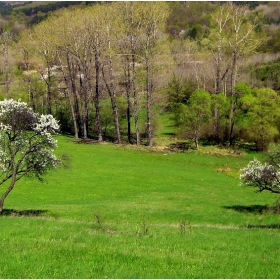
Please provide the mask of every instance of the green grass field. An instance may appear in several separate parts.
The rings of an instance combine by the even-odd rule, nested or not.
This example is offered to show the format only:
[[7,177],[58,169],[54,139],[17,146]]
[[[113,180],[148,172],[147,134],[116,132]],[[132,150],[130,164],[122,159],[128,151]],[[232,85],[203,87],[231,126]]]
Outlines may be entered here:
[[68,153],[71,159],[71,165],[69,169],[60,168],[48,175],[45,183],[24,179],[18,183],[6,201],[4,215],[0,217],[1,230],[0,235],[0,278],[279,278],[280,246],[280,215],[264,210],[267,205],[272,206],[278,196],[270,193],[255,193],[253,189],[240,187],[239,182],[239,169],[247,165],[248,161],[259,155],[253,153],[237,155],[221,155],[217,153],[208,154],[189,150],[184,153],[173,153],[150,150],[146,148],[137,149],[130,146],[119,146],[111,144],[81,144],[66,136],[57,136],[58,144],[57,154]]

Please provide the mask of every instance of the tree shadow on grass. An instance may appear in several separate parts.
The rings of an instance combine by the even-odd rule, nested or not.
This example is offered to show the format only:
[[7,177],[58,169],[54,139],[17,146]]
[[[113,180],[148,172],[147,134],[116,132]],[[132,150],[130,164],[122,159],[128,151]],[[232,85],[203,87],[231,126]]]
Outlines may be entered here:
[[3,209],[1,214],[0,215],[5,216],[25,216],[30,217],[37,216],[41,216],[46,213],[50,211],[48,210],[36,210],[32,209],[28,210],[21,210],[7,209]]
[[172,152],[184,152],[190,149],[191,149],[191,145],[189,143],[185,142],[174,142],[176,143],[172,143],[168,145],[165,149],[166,150]]
[[266,229],[280,229],[280,224],[275,224],[261,225],[257,225],[247,224],[249,225],[244,225],[243,228],[251,228]]
[[[223,208],[235,210],[235,211],[243,213],[251,213],[255,214],[272,213],[278,213],[279,215],[279,210],[278,206],[258,205],[242,206],[244,205],[235,205],[231,206],[222,206]],[[262,225],[258,224],[256,225],[251,224],[247,224],[240,227],[243,228],[249,228],[268,229],[280,229],[280,224],[272,224]]]
[[246,213],[254,213],[258,214],[266,212],[274,212],[274,207],[271,207],[267,205],[252,205],[248,206],[238,205],[235,205],[231,206],[221,206],[224,208],[237,211],[237,212]]

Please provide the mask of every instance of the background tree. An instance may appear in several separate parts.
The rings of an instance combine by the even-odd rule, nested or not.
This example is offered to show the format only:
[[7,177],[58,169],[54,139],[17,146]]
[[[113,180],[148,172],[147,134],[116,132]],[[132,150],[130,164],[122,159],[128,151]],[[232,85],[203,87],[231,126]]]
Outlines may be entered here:
[[180,124],[180,116],[182,112],[182,104],[186,104],[189,98],[194,90],[194,86],[187,81],[189,80],[184,79],[179,76],[173,75],[173,78],[169,81],[168,86],[166,90],[167,92],[168,104],[168,108],[172,115],[172,119],[176,127]]
[[227,24],[230,18],[230,11],[227,5],[220,5],[220,7],[211,15],[212,19],[212,24],[211,35],[208,41],[208,46],[212,52],[214,59],[216,67],[215,80],[215,93],[219,93],[222,92],[222,83],[229,68],[225,68],[225,63],[226,57],[224,52],[225,44],[225,35]]
[[29,52],[29,56],[32,56],[37,58],[39,57],[41,61],[37,66],[37,69],[46,85],[46,101],[44,102],[47,106],[46,111],[48,114],[52,114],[52,109],[53,99],[55,99],[54,92],[55,92],[54,79],[54,68],[56,61],[56,50],[54,42],[55,39],[53,35],[55,34],[54,26],[47,20],[35,26],[32,30],[28,30],[23,34],[23,38],[28,37],[23,40],[25,45],[25,50]]
[[225,131],[227,122],[227,118],[228,108],[229,103],[226,97],[223,93],[218,93],[220,94],[212,94],[211,97],[211,104],[212,120],[211,129],[209,134],[210,138],[212,134],[212,138],[215,142],[216,143],[220,143],[225,140]]
[[261,151],[265,151],[268,147],[268,146],[279,133],[277,125],[280,115],[279,105],[280,101],[279,97],[276,92],[271,89],[267,88],[263,88],[261,89],[254,89],[251,95],[247,95],[245,99],[243,99],[243,106],[246,110],[246,114],[247,122],[246,129],[251,141],[255,142],[258,150]]
[[102,24],[104,28],[104,56],[102,70],[102,76],[108,92],[110,98],[113,118],[114,120],[115,132],[117,143],[121,144],[121,137],[119,120],[117,100],[116,98],[117,82],[115,78],[116,72],[114,69],[114,62],[118,62],[118,60],[112,58],[116,54],[117,46],[117,42],[119,38],[120,29],[116,27],[118,27],[119,22],[115,12],[115,7],[107,5],[101,9],[103,13],[105,7],[105,13]]
[[168,9],[165,3],[161,2],[142,2],[142,7],[138,12],[139,16],[143,22],[142,27],[143,34],[141,39],[141,43],[143,47],[143,54],[142,54],[144,65],[145,72],[146,76],[145,81],[146,85],[146,107],[147,119],[146,117],[147,130],[148,146],[152,146],[153,144],[152,111],[152,95],[153,91],[154,67],[154,62],[153,58],[154,54],[154,49],[156,45],[157,39],[158,34],[157,33],[160,27],[164,22],[168,14]]
[[51,134],[58,131],[59,125],[52,115],[38,115],[28,108],[26,103],[10,99],[8,100],[0,101],[0,159],[0,186],[3,191],[0,200],[0,213],[2,212],[5,199],[13,189],[17,181],[26,176],[34,176],[41,180],[43,175],[48,171],[55,168],[59,164],[60,160],[53,154],[53,150],[57,145]]
[[209,93],[203,90],[196,90],[191,96],[188,101],[187,106],[184,106],[183,118],[184,122],[182,123],[183,129],[187,138],[193,140],[195,144],[195,148],[199,150],[199,141],[203,131],[210,121],[211,111],[210,107],[211,105],[211,98]]
[[13,42],[14,37],[12,33],[11,32],[7,30],[8,31],[3,31],[0,36],[0,44],[2,48],[2,58],[3,62],[2,66],[3,68],[3,72],[5,76],[5,85],[6,89],[5,90],[6,94],[6,98],[8,99],[11,97],[10,96],[11,77],[10,76],[11,72],[10,53],[10,49]]
[[[242,7],[236,6],[232,3],[229,3],[230,15],[230,22],[228,31],[228,35],[227,41],[231,57],[230,74],[230,88],[231,96],[233,97],[235,93],[235,86],[237,82],[238,74],[238,63],[240,59],[255,51],[262,42],[259,37],[256,33],[256,28],[258,24],[258,16],[252,15],[246,6]],[[232,98],[232,104],[230,109],[229,122],[229,137],[230,145],[232,145],[233,141],[234,115],[234,98]]]
[[141,7],[141,3],[132,1],[130,2],[118,2],[116,5],[116,9],[120,16],[120,26],[122,26],[122,37],[118,39],[119,53],[121,54],[123,67],[124,71],[124,81],[123,83],[125,87],[127,104],[127,132],[128,142],[132,144],[131,135],[131,125],[130,120],[132,107],[131,104],[131,98],[133,98],[133,112],[135,129],[136,137],[136,144],[140,145],[139,113],[139,104],[138,91],[136,83],[137,74],[136,71],[136,65],[141,63],[144,61],[139,60],[139,53],[141,50],[140,37],[143,23],[142,20],[138,15],[138,11]]

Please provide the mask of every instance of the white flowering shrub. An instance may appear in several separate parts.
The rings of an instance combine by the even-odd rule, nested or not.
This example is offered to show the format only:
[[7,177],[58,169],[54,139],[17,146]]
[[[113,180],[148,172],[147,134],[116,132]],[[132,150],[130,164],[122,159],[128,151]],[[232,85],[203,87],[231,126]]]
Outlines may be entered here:
[[257,190],[255,191],[261,192],[265,190],[267,190],[273,193],[280,193],[280,173],[278,168],[274,165],[267,164],[267,163],[263,164],[259,161],[256,159],[252,160],[254,161],[250,161],[248,165],[244,168],[239,171],[241,171],[240,178],[242,181],[242,185],[247,186],[255,187]]
[[57,146],[56,140],[52,137],[52,133],[56,133],[59,129],[59,125],[52,115],[38,115],[23,102],[11,99],[0,101],[0,185],[9,181],[9,187],[2,195],[0,199],[0,213],[2,212],[4,201],[7,196],[13,188],[16,182],[24,176],[34,176],[41,180],[43,175],[49,170],[55,168],[61,161],[54,155],[53,151]]

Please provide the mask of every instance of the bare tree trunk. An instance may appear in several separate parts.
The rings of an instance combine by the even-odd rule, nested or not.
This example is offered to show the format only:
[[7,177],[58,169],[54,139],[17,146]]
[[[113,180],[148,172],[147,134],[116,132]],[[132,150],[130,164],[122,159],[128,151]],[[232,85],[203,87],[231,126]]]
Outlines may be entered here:
[[236,74],[237,60],[237,56],[235,51],[233,54],[232,70],[231,75],[231,81],[230,79],[231,87],[231,104],[229,120],[229,142],[231,147],[233,144],[233,138],[234,124],[235,124],[234,120],[235,106],[235,102],[234,98],[235,92]]
[[51,66],[49,67],[48,65],[48,74],[47,74],[48,76],[46,80],[47,90],[47,112],[48,114],[52,114],[52,100],[51,83],[52,83],[51,78]]
[[[78,99],[76,91],[76,87],[75,80],[76,73],[74,64],[71,61],[69,53],[67,51],[66,56],[68,74],[67,74],[63,71],[66,84],[69,90],[68,89],[69,98],[69,102],[71,109],[73,120],[75,136],[78,139],[81,135],[81,128],[80,113]],[[61,66],[63,66],[62,64],[61,62]]]
[[214,137],[217,144],[219,141],[219,111],[216,105],[215,104],[214,113]]
[[110,85],[107,81],[106,76],[104,71],[104,67],[102,67],[102,71],[103,79],[104,81],[110,97],[113,114],[115,127],[115,131],[117,139],[117,141],[120,145],[121,141],[121,137],[119,125],[118,114],[118,110],[117,105],[115,92],[113,80],[112,68],[112,64],[111,57],[109,63],[109,67]]
[[72,98],[73,100],[73,94],[71,92],[71,88],[68,84],[68,80],[64,71],[62,70],[64,80],[68,90],[67,92],[67,96],[68,98],[71,111],[71,113],[73,121],[74,130],[75,138],[78,139],[79,137],[78,128],[77,119],[74,108]]
[[88,129],[88,105],[89,101],[88,94],[89,89],[88,86],[90,79],[88,71],[87,62],[85,58],[85,60],[82,64],[80,60],[78,63],[79,71],[80,94],[81,98],[82,116],[82,131],[83,131],[82,135],[84,139],[87,139],[88,135],[87,133]]
[[109,72],[108,76],[110,81],[108,83],[107,81],[103,65],[102,70],[103,79],[104,81],[110,97],[114,120],[116,139],[117,137],[117,143],[120,144],[121,142],[121,136],[119,122],[118,111],[116,99],[115,89],[113,73],[113,66],[111,50],[111,40],[109,32],[109,28],[107,28],[107,35],[109,54],[109,61],[108,59],[109,65],[108,63]]
[[130,68],[129,63],[129,59],[126,55],[125,62],[125,70],[124,68],[125,73],[125,77],[126,81],[125,82],[126,92],[127,110],[127,131],[128,143],[132,144],[131,139],[131,123],[130,119],[131,115],[131,106],[130,101],[131,85]]
[[99,86],[100,82],[100,68],[99,53],[97,49],[95,52],[95,65],[96,75],[95,94],[95,98],[94,98],[96,117],[96,124],[98,136],[98,142],[102,142],[103,140],[101,123],[100,108],[99,102],[100,96],[100,90]]
[[134,103],[133,101],[134,109],[134,119],[136,134],[136,144],[139,145],[140,145],[140,139],[139,124],[138,119],[139,119],[138,115],[139,111],[138,106],[138,96],[136,88],[136,74],[135,63],[136,65],[135,59],[135,55],[133,52],[132,57],[132,83],[133,97]]
[[29,69],[30,62],[29,64],[29,52],[25,50],[24,51],[24,59],[25,63],[24,63],[27,70],[27,77],[28,91],[29,101],[31,104],[33,111],[36,111],[36,105],[33,92],[31,88],[31,79],[29,71],[30,67]]
[[218,49],[217,60],[216,77],[216,94],[220,93],[221,91],[221,46],[219,42]]
[[195,142],[195,146],[196,150],[199,150],[199,144],[198,139],[199,138],[195,137],[194,142]]
[[147,54],[146,59],[146,85],[147,103],[147,129],[148,145],[149,147],[153,146],[153,134],[151,120],[152,117],[151,114],[152,94],[151,85],[151,79],[150,74],[151,76],[150,70],[149,59]]
[[8,31],[3,31],[0,37],[0,44],[2,45],[3,49],[3,62],[5,78],[5,84],[6,90],[5,88],[6,94],[6,98],[9,99],[10,97],[10,86],[11,82],[9,70],[9,59],[8,55],[9,47],[13,39],[13,34]]
[[6,92],[6,96],[8,100],[10,97],[10,78],[9,73],[8,56],[8,49],[6,45],[6,43],[3,48],[4,65],[5,77]]

